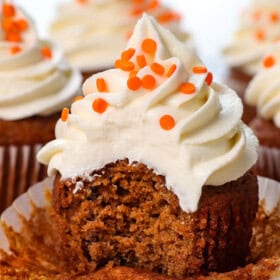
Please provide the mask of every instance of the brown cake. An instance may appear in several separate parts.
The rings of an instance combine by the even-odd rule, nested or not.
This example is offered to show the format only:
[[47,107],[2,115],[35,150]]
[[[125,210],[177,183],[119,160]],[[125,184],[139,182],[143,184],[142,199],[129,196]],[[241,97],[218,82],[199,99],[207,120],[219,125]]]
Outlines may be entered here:
[[116,63],[116,68],[94,75],[83,84],[84,98],[75,102],[67,119],[59,121],[56,128],[57,139],[50,142],[39,152],[38,159],[49,166],[49,174],[55,174],[52,199],[55,215],[54,223],[58,233],[57,247],[60,257],[69,263],[69,267],[79,274],[94,272],[107,265],[130,267],[173,277],[184,277],[208,273],[212,271],[225,272],[246,264],[252,232],[252,224],[257,210],[258,196],[258,187],[256,176],[251,170],[256,161],[257,153],[257,139],[241,121],[242,109],[241,101],[233,91],[224,86],[213,83],[213,76],[199,60],[187,51],[184,44],[179,41],[152,18],[146,15],[138,23],[128,46]]
[[[71,267],[76,267],[77,271],[92,271],[110,263],[121,266],[135,267],[168,275],[179,277],[214,271],[227,271],[246,264],[246,259],[249,255],[249,243],[252,231],[252,225],[257,208],[257,183],[254,172],[249,172],[238,180],[218,187],[204,186],[199,203],[198,211],[192,214],[186,213],[181,209],[176,195],[166,187],[164,177],[156,174],[144,164],[135,163],[129,164],[126,159],[112,164],[107,165],[102,169],[91,173],[90,178],[96,178],[92,181],[79,177],[74,184],[72,179],[63,180],[57,175],[54,185],[53,196],[53,204],[57,214],[59,223],[57,227],[61,232],[60,248],[62,256],[67,257]],[[83,189],[76,194],[72,193],[77,184],[83,184]],[[241,213],[247,213],[246,217]]]
[[33,23],[22,10],[8,1],[4,1],[0,7],[0,41],[2,45],[1,51],[0,104],[0,149],[1,153],[0,162],[0,212],[6,208],[15,198],[26,190],[30,185],[43,179],[46,175],[46,168],[36,161],[36,154],[42,145],[54,138],[54,132],[55,124],[59,116],[59,111],[78,93],[81,82],[80,74],[69,66],[64,59],[62,53],[52,43],[38,39]]

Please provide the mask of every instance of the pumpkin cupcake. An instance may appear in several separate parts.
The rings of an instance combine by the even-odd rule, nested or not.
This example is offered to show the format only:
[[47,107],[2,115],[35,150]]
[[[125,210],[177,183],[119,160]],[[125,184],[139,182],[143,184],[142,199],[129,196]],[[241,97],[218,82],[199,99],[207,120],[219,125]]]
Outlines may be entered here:
[[51,26],[50,33],[56,42],[64,49],[66,56],[72,64],[80,69],[85,79],[95,73],[113,67],[115,60],[126,45],[128,40],[132,33],[135,24],[144,11],[157,18],[163,24],[167,27],[181,40],[186,42],[186,46],[192,47],[192,43],[189,35],[180,28],[180,22],[181,18],[179,14],[164,5],[160,1],[148,0],[135,1],[127,0],[122,1],[114,0],[88,0],[84,1],[76,0],[72,0],[67,3],[63,4],[59,9],[57,18]]
[[[244,102],[244,94],[249,82],[253,77],[262,67],[263,58],[274,43],[280,39],[280,6],[278,0],[252,0],[250,6],[241,15],[239,27],[234,36],[230,44],[223,51],[226,62],[230,68],[228,80],[229,85],[234,89],[235,89]],[[253,119],[256,113],[255,109],[244,103],[244,120],[248,123]]]
[[259,139],[261,145],[260,150],[260,154],[258,162],[258,172],[262,175],[280,181],[280,164],[279,166],[280,158],[280,80],[279,76],[280,64],[280,44],[275,44],[271,51],[263,60],[263,67],[250,83],[245,95],[245,102],[251,106],[257,107],[257,115],[250,125]]
[[171,33],[162,27],[151,17],[145,15],[138,23],[126,49],[116,62],[116,68],[94,75],[83,84],[83,91],[85,96],[74,103],[69,114],[57,123],[56,140],[47,144],[38,154],[39,161],[48,165],[49,175],[54,175],[52,199],[54,211],[54,224],[58,232],[57,249],[76,273],[87,274],[108,264],[132,267],[180,278],[212,271],[227,271],[245,264],[249,253],[249,244],[258,203],[258,188],[257,179],[252,169],[257,157],[257,140],[250,129],[241,122],[242,104],[237,95],[227,87],[213,83],[213,74]]
[[15,6],[9,1],[4,1],[0,8],[1,17],[0,36],[0,149],[1,154],[0,161],[0,210],[4,209],[17,196],[33,183],[45,177],[45,168],[38,164],[35,157],[36,153],[43,143],[50,141],[54,136],[54,127],[59,116],[58,111],[69,102],[78,93],[81,82],[80,74],[68,65],[64,59],[61,51],[54,46],[51,42],[39,40],[33,23],[27,15],[19,8]]

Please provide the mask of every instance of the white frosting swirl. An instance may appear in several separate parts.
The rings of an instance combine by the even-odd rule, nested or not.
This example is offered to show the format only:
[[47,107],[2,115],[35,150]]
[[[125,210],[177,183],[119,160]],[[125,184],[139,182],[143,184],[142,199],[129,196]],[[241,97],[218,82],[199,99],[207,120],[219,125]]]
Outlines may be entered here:
[[[142,53],[141,46],[144,39],[151,38],[157,42],[157,51],[153,60],[163,65],[168,70],[173,63],[177,65],[176,70],[171,77],[155,75],[157,82],[156,88],[152,90],[146,90],[142,88],[136,91],[128,90],[127,83],[129,73],[116,68],[93,76],[85,82],[83,89],[86,98],[72,104],[71,113],[67,122],[58,121],[56,132],[56,139],[45,146],[38,154],[39,161],[45,164],[50,164],[48,170],[50,175],[59,171],[63,179],[85,174],[89,171],[101,168],[106,164],[121,159],[127,158],[131,161],[143,162],[160,174],[166,176],[166,183],[178,197],[182,208],[186,211],[196,211],[203,185],[207,184],[216,186],[239,178],[250,169],[255,162],[257,157],[256,153],[257,141],[250,129],[241,122],[242,105],[240,100],[234,92],[226,87],[215,84],[209,87],[205,81],[209,73],[193,74],[192,67],[200,64],[195,56],[186,50],[185,45],[177,40],[171,33],[160,26],[151,17],[145,16],[137,24],[133,35],[127,48],[134,48],[136,53],[131,60],[135,62],[135,56]],[[108,102],[109,106],[106,112],[100,114],[93,111],[92,104],[98,98],[102,98]],[[162,129],[159,121],[163,115],[171,115],[175,121],[175,128],[168,130]],[[183,94],[179,89],[184,82],[189,82],[195,85],[196,89],[193,94]],[[99,93],[95,82],[102,77],[107,81],[109,93]],[[142,78],[145,74],[151,74],[151,67],[148,65],[139,71],[137,75]]]
[[265,119],[274,121],[276,127],[280,128],[280,79],[279,75],[280,71],[280,44],[278,43],[273,46],[270,53],[268,55],[264,60],[269,60],[273,62],[263,67],[253,79],[250,83],[246,91],[245,96],[245,102],[252,106],[256,106],[259,114]]
[[[161,4],[154,8],[148,9],[149,3],[156,1],[143,0],[141,4],[136,5],[132,0],[89,0],[83,4],[76,0],[63,4],[59,10],[57,18],[51,27],[50,33],[53,38],[59,45],[63,47],[65,54],[71,63],[83,71],[89,71],[101,69],[111,68],[119,54],[125,47],[127,43],[129,35],[133,30],[135,24],[141,15],[138,11],[146,7],[148,13],[155,17],[160,17],[167,22],[164,24],[181,40],[186,41],[188,45],[192,45],[189,35],[182,30],[179,25],[179,20],[175,15],[172,20],[172,11]],[[170,21],[167,19],[171,15]]]
[[[78,71],[71,68],[65,60],[61,51],[51,43],[46,41],[38,40],[35,28],[33,22],[23,12],[15,6],[16,12],[14,19],[24,19],[28,25],[27,29],[22,35],[22,40],[18,42],[9,41],[5,39],[5,30],[0,27],[0,66],[0,119],[9,120],[16,120],[25,118],[36,115],[48,115],[57,112],[64,106],[70,103],[70,101],[79,91],[82,79]],[[42,54],[42,50],[47,51],[49,55],[48,59]],[[11,53],[12,47],[21,50],[16,53]]]
[[250,7],[248,8],[242,13],[239,27],[232,41],[223,51],[225,59],[231,67],[239,69],[245,73],[254,76],[261,67],[262,58],[274,42],[280,39],[280,0],[253,0]]

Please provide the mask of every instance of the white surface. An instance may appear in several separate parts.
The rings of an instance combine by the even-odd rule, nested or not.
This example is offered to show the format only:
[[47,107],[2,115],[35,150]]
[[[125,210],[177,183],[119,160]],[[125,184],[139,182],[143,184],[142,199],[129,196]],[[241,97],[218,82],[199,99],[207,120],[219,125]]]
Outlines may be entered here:
[[[232,0],[228,1],[220,0],[162,0],[179,11],[185,16],[184,24],[189,31],[194,35],[198,50],[201,57],[205,62],[209,69],[212,69],[214,73],[220,75],[222,71],[223,65],[220,55],[220,49],[229,39],[237,23],[237,15],[250,0]],[[75,1],[73,0],[49,0],[45,1],[31,0],[16,0],[14,1],[24,7],[32,16],[38,25],[41,36],[47,36],[47,28],[55,14],[56,6],[65,1]]]

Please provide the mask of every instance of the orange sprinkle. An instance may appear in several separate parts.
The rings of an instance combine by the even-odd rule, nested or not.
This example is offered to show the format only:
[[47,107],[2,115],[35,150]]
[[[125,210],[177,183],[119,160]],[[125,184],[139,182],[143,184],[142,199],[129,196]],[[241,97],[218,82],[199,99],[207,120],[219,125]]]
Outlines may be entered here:
[[169,130],[173,129],[175,126],[175,122],[174,118],[170,115],[165,115],[160,118],[160,124],[161,128],[168,131]]
[[211,85],[213,81],[213,74],[210,72],[209,72],[205,80],[205,81],[209,87],[210,85],[211,87]]
[[134,0],[132,1],[136,4],[142,4],[144,0]]
[[7,32],[7,31],[11,31],[13,28],[13,20],[10,18],[6,18],[2,20],[2,26],[3,30]]
[[127,50],[122,53],[121,58],[122,62],[124,59],[124,61],[128,61],[132,58],[135,53],[135,49],[131,48]]
[[138,55],[137,58],[137,63],[140,68],[142,68],[146,66],[147,64],[147,63],[146,59],[144,55]]
[[64,123],[65,122],[68,120],[70,110],[68,109],[70,108],[63,108],[62,112],[61,113],[61,119]]
[[119,59],[115,61],[115,68],[121,68],[121,60]]
[[156,51],[157,47],[157,43],[152,39],[148,39],[150,38],[146,39],[142,42],[142,50],[146,53],[150,54],[154,54]]
[[172,11],[167,11],[169,12],[166,12],[162,14],[157,17],[158,21],[163,24],[172,21],[180,20],[181,16],[178,14]]
[[177,65],[175,64],[171,65],[171,66],[168,71],[167,73],[167,77],[171,77],[176,70],[177,69]]
[[255,34],[256,39],[260,41],[263,41],[265,39],[265,35],[264,31],[260,30],[258,30]]
[[185,94],[191,94],[195,93],[196,89],[195,85],[191,83],[187,82],[189,83],[185,83],[180,86],[180,91]]
[[16,21],[17,26],[19,27],[20,31],[26,31],[28,28],[28,22],[24,19],[20,19]]
[[135,64],[131,61],[120,61],[120,68],[124,71],[133,71],[135,67]]
[[272,56],[269,56],[265,57],[263,61],[263,65],[265,68],[269,68],[273,66],[275,63],[275,58]]
[[141,14],[145,11],[141,8],[136,8],[132,10],[131,10],[130,14],[133,16],[138,16],[143,15]]
[[41,50],[41,54],[44,58],[49,59],[53,58],[52,57],[52,52],[50,48],[48,47],[42,47]]
[[141,87],[142,83],[141,79],[139,77],[135,76],[131,77],[130,77],[127,82],[127,85],[130,90],[135,91],[139,89]]
[[279,16],[276,12],[272,12],[270,15],[270,18],[271,22],[276,23],[279,21]]
[[18,43],[21,42],[21,37],[19,33],[13,32],[7,32],[6,36],[6,40],[10,42],[14,42]]
[[160,75],[164,75],[165,71],[165,69],[161,64],[157,63],[152,63],[151,66],[152,71],[156,74],[162,76]]
[[18,46],[14,46],[12,47],[11,47],[10,52],[12,55],[13,53],[13,55],[18,53],[22,51],[22,49]]
[[151,0],[149,4],[148,5],[148,9],[150,10],[158,8],[160,4],[158,0]]
[[97,78],[96,81],[96,86],[99,92],[107,92],[108,90],[107,84],[104,78]]
[[78,96],[73,99],[73,103],[77,102],[78,101],[83,100],[84,97],[82,96]]
[[4,17],[12,17],[14,16],[16,11],[15,10],[14,6],[10,4],[5,3],[5,4],[2,5],[2,12]]
[[107,110],[108,104],[105,100],[101,98],[97,98],[94,102],[93,100],[92,106],[93,110],[98,113],[101,114],[105,112]]
[[150,90],[154,89],[154,88],[156,84],[156,80],[153,76],[148,74],[149,75],[145,75],[142,79],[142,84],[145,89],[149,89]]
[[84,4],[88,3],[88,0],[75,0],[80,4]]
[[199,74],[207,73],[207,68],[204,66],[196,66],[194,67],[193,67],[192,71],[194,72],[192,73]]

